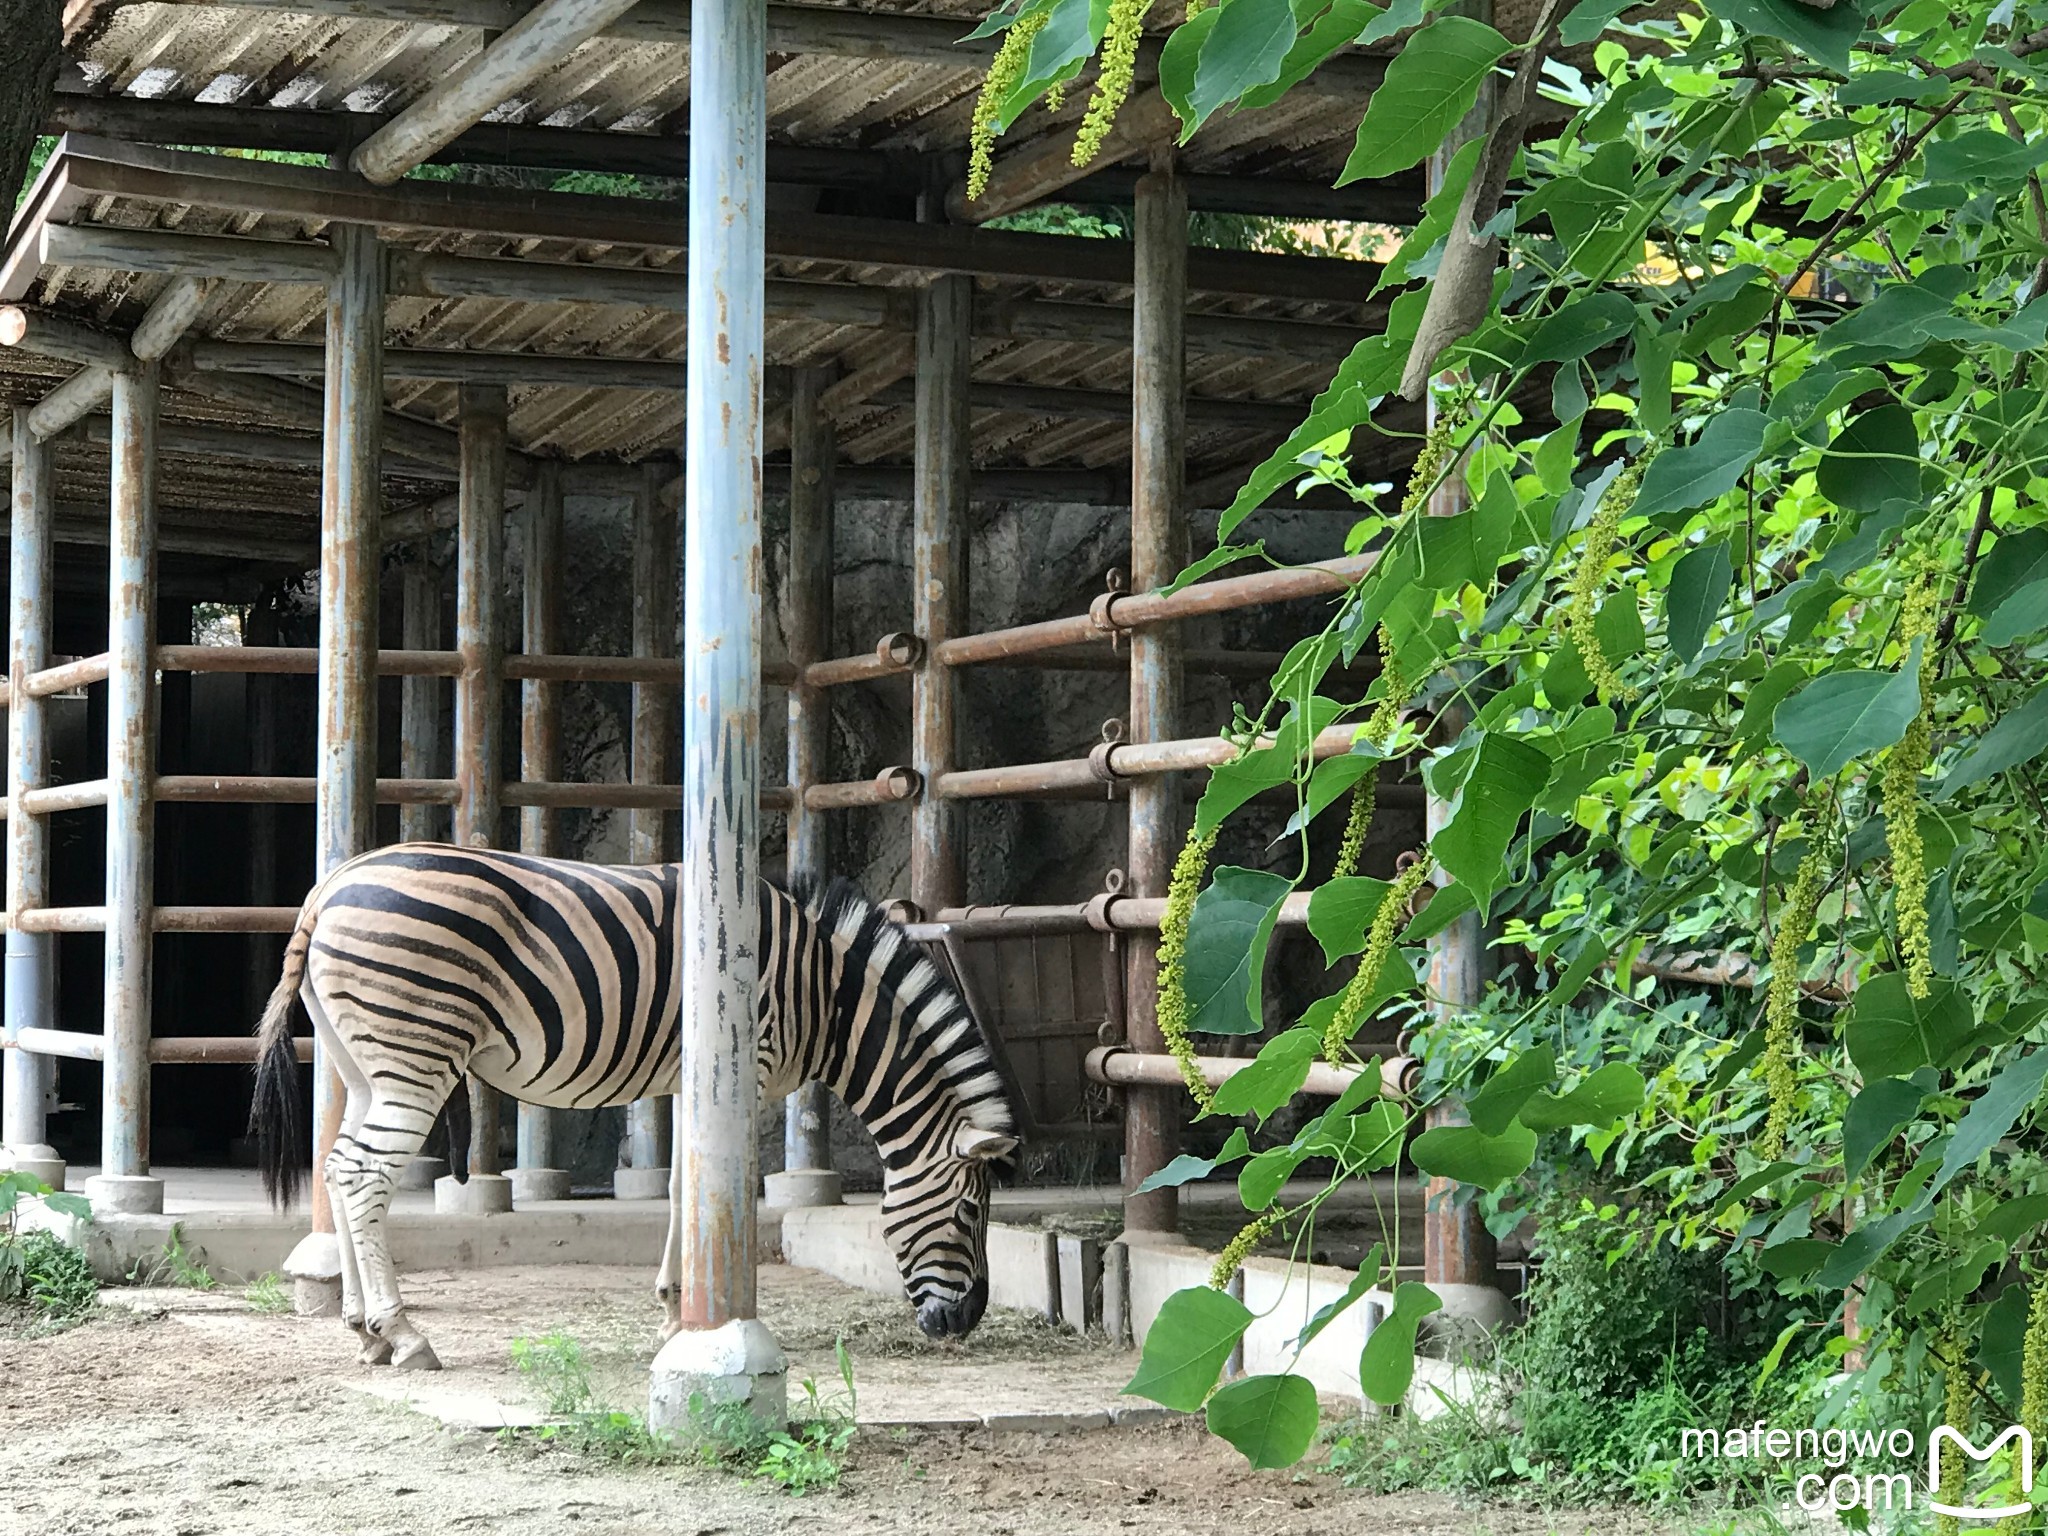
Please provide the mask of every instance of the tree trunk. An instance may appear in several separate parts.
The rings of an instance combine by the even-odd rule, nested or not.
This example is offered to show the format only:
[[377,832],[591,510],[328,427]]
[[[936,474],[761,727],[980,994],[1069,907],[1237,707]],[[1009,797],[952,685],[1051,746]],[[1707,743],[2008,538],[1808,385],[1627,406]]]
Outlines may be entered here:
[[7,39],[7,47],[0,51],[0,198],[0,206],[10,218],[24,185],[34,145],[47,118],[62,53],[62,9],[52,0],[0,0],[0,38]]

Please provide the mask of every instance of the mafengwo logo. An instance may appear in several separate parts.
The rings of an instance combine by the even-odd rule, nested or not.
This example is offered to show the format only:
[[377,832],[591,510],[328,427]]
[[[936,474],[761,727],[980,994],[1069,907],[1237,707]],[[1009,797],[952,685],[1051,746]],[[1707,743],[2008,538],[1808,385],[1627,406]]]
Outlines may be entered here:
[[[2010,1426],[1981,1450],[1952,1426],[1942,1425],[1933,1429],[1928,1442],[1927,1486],[1929,1507],[1936,1512],[1959,1520],[1996,1521],[2030,1512],[2034,1465],[2032,1439],[2027,1429],[2018,1425]],[[1970,1461],[1987,1462],[2009,1443],[2013,1445],[2012,1458],[2018,1473],[2022,1502],[1993,1506],[1947,1503],[1942,1500],[1942,1450],[1946,1443],[1954,1443]]]

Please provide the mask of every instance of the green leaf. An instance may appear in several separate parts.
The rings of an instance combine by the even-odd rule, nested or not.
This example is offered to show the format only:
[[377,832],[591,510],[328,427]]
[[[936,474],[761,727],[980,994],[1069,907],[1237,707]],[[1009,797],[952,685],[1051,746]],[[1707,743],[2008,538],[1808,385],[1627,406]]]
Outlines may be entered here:
[[[1398,1163],[1408,1119],[1406,1112],[1394,1103],[1382,1100],[1357,1113],[1334,1118],[1326,1115],[1312,1134],[1305,1133],[1297,1141],[1303,1157],[1332,1157],[1342,1164],[1347,1175],[1357,1176]],[[1378,1076],[1369,1068],[1358,1081],[1376,1089]]]
[[1476,137],[1466,141],[1453,154],[1444,170],[1438,191],[1423,204],[1423,217],[1403,242],[1397,254],[1387,263],[1373,289],[1375,295],[1384,288],[1397,287],[1409,280],[1409,263],[1421,260],[1443,240],[1467,187],[1484,140]]
[[1194,816],[1197,833],[1205,836],[1215,831],[1233,812],[1256,795],[1289,782],[1300,767],[1308,742],[1334,720],[1342,707],[1329,699],[1311,698],[1307,710],[1291,709],[1267,745],[1258,746],[1238,758],[1214,767]]
[[1385,76],[1368,101],[1352,151],[1336,184],[1342,186],[1361,179],[1381,179],[1410,168],[1447,140],[1452,129],[1471,111],[1484,79],[1513,46],[1495,29],[1471,18],[1443,15],[1409,39],[1388,65]]
[[2015,767],[2031,762],[2048,749],[2048,683],[2037,687],[2022,704],[2008,711],[1978,739],[1941,781],[1932,798],[1944,801],[1963,789]]
[[1376,1242],[1341,1296],[1319,1308],[1304,1327],[1296,1342],[1297,1349],[1304,1348],[1339,1316],[1353,1305],[1379,1283],[1385,1256],[1385,1242]]
[[1994,1238],[2009,1245],[2017,1244],[2048,1221],[2048,1194],[2036,1194],[2004,1200],[1981,1218],[1971,1233],[1972,1238]]
[[1533,1131],[1545,1131],[1575,1126],[1606,1127],[1639,1109],[1647,1099],[1646,1085],[1639,1071],[1624,1063],[1614,1062],[1597,1069],[1565,1095],[1537,1092],[1520,1110],[1519,1121]]
[[1184,977],[1192,1030],[1218,1034],[1257,1034],[1263,1029],[1261,1010],[1263,964],[1270,934],[1293,882],[1273,873],[1223,865],[1196,900],[1189,922]]
[[91,1221],[92,1211],[89,1199],[84,1195],[53,1191],[42,1196],[42,1204],[53,1213],[82,1221]]
[[1184,125],[1194,117],[1194,110],[1189,101],[1202,46],[1217,23],[1221,10],[1213,6],[1196,15],[1174,30],[1161,49],[1158,68],[1160,91]]
[[1423,518],[1418,524],[1423,576],[1427,586],[1438,592],[1456,593],[1466,582],[1488,589],[1508,547],[1519,505],[1512,483],[1505,474],[1494,474],[1476,505],[1451,516]]
[[1192,1412],[1200,1408],[1213,1388],[1235,1344],[1252,1324],[1253,1316],[1243,1303],[1219,1290],[1198,1286],[1180,1290],[1167,1297],[1146,1336],[1139,1368],[1122,1394],[1142,1397],[1178,1411]]
[[1429,1174],[1491,1190],[1524,1172],[1533,1160],[1537,1139],[1536,1132],[1519,1122],[1500,1135],[1491,1137],[1474,1126],[1438,1126],[1424,1132],[1409,1146],[1410,1157],[1416,1167]]
[[1854,1180],[1868,1165],[1871,1158],[1892,1140],[1900,1128],[1914,1117],[1927,1093],[1920,1084],[1906,1078],[1890,1077],[1868,1082],[1852,1101],[1845,1114],[1842,1136],[1845,1179]]
[[1319,1402],[1314,1386],[1305,1378],[1291,1374],[1250,1376],[1222,1387],[1209,1401],[1206,1415],[1209,1431],[1237,1448],[1255,1470],[1294,1466],[1310,1448],[1319,1424]]
[[2021,141],[1993,129],[1979,128],[1927,143],[1922,154],[1922,172],[1929,182],[1972,182],[2014,188],[2025,182],[2028,175],[2048,159],[2048,140]]
[[1974,1101],[1957,1126],[1927,1193],[1938,1194],[1954,1177],[1972,1165],[1993,1147],[2037,1101],[2048,1073],[2048,1049],[2037,1049],[2006,1065]]
[[1253,1212],[1265,1211],[1271,1205],[1301,1162],[1309,1155],[1304,1148],[1291,1144],[1260,1152],[1250,1159],[1241,1170],[1238,1179],[1238,1198],[1246,1211]]
[[1322,1045],[1320,1032],[1299,1027],[1285,1031],[1265,1043],[1252,1063],[1233,1072],[1216,1091],[1211,1112],[1224,1116],[1257,1115],[1262,1121],[1298,1093]]
[[1697,654],[1714,619],[1719,615],[1734,577],[1729,544],[1723,539],[1688,551],[1674,566],[1665,597],[1667,639],[1673,651],[1689,663]]
[[1806,767],[1815,782],[1831,777],[1851,761],[1890,747],[1900,741],[1921,708],[1918,656],[1921,642],[1915,641],[1909,663],[1892,672],[1848,667],[1822,676],[1779,705],[1772,720],[1775,739]]
[[1263,539],[1246,546],[1223,545],[1198,558],[1177,574],[1171,582],[1159,590],[1159,596],[1171,596],[1186,587],[1203,579],[1218,569],[1245,559],[1262,555],[1265,547]]
[[1874,513],[1892,500],[1912,502],[1920,498],[1921,462],[1913,412],[1903,405],[1887,404],[1860,414],[1847,423],[1831,443],[1819,466],[1816,482],[1821,494],[1843,508]]
[[2005,645],[2048,625],[2048,528],[2034,528],[2002,537],[1986,556],[1974,582],[1967,610],[1984,618],[1983,638],[1986,644]]
[[1416,1335],[1422,1318],[1442,1308],[1442,1301],[1428,1286],[1415,1282],[1403,1282],[1395,1288],[1389,1313],[1371,1330],[1360,1357],[1360,1383],[1366,1398],[1389,1407],[1402,1401],[1413,1379]]
[[1572,300],[1537,321],[1527,332],[1518,365],[1573,362],[1617,341],[1633,329],[1638,318],[1635,308],[1623,294],[1611,289],[1604,289]]
[[1745,34],[1772,38],[1844,75],[1852,69],[1851,48],[1864,29],[1864,15],[1854,0],[1822,11],[1798,0],[1712,0],[1708,8],[1717,17],[1731,23]]
[[1979,1364],[1992,1375],[1994,1386],[2008,1402],[2019,1402],[2023,1391],[2022,1369],[2029,1308],[2029,1299],[2025,1285],[2015,1284],[2006,1288],[1984,1312],[1980,1335]]
[[1646,469],[1632,513],[1648,518],[1689,510],[1715,499],[1733,489],[1763,449],[1769,419],[1758,410],[1728,406],[1711,419],[1693,443],[1664,451]]
[[1814,1283],[1823,1290],[1841,1289],[1855,1282],[1909,1229],[1926,1221],[1933,1211],[1933,1200],[1923,1197],[1905,1210],[1894,1212],[1851,1231],[1840,1244],[1834,1246],[1814,1277]]
[[[1347,44],[1375,17],[1379,9],[1368,0],[1335,0],[1309,27],[1288,51],[1275,81],[1245,92],[1240,104],[1242,110],[1256,110],[1272,105],[1333,53]],[[1185,26],[1192,26],[1211,11],[1204,11]]]
[[1525,1102],[1554,1079],[1556,1071],[1555,1054],[1548,1045],[1540,1045],[1524,1052],[1495,1071],[1467,1101],[1467,1111],[1472,1125],[1488,1136],[1500,1136],[1507,1132]]
[[1753,1383],[1753,1388],[1760,1388],[1779,1368],[1788,1345],[1797,1334],[1813,1324],[1806,1321],[1795,1321],[1782,1328],[1773,1345],[1763,1358]]
[[1144,1193],[1156,1189],[1178,1187],[1205,1177],[1217,1168],[1248,1155],[1249,1145],[1246,1131],[1239,1127],[1234,1129],[1215,1158],[1206,1159],[1187,1154],[1181,1154],[1142,1181],[1135,1193]]
[[1920,1067],[1942,1063],[1953,1044],[1966,1036],[1973,1025],[1967,997],[1951,983],[1937,980],[1924,1000],[1912,997],[1904,973],[1888,972],[1871,977],[1858,990],[1844,1031],[1849,1058],[1868,1079],[1902,1076]]
[[1326,964],[1333,964],[1339,959],[1363,952],[1367,931],[1392,885],[1388,882],[1361,875],[1328,880],[1311,894],[1307,917],[1308,930],[1322,946]]
[[1400,934],[1398,942],[1405,944],[1419,944],[1448,927],[1466,914],[1477,910],[1477,902],[1471,890],[1463,885],[1454,884],[1437,890],[1430,898],[1421,911]]
[[1218,18],[1203,43],[1187,101],[1193,117],[1185,119],[1181,137],[1183,144],[1210,115],[1248,91],[1277,81],[1298,29],[1290,0],[1221,0]]
[[1559,40],[1566,48],[1576,48],[1595,40],[1618,15],[1629,7],[1633,0],[1580,0],[1567,14],[1560,28]]
[[1546,785],[1552,768],[1549,756],[1531,743],[1497,732],[1483,734],[1471,768],[1457,794],[1447,821],[1430,840],[1431,853],[1459,884],[1470,885],[1482,916],[1487,912],[1492,896],[1505,881],[1504,858],[1522,819]]

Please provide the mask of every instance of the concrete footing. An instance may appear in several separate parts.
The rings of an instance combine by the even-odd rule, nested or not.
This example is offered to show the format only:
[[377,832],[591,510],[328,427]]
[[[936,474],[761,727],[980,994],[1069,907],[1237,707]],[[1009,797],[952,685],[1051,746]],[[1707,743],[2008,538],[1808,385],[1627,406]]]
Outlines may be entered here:
[[615,1200],[664,1200],[668,1199],[670,1172],[665,1168],[630,1168],[622,1167],[615,1170],[613,1184]]
[[439,1179],[448,1176],[450,1170],[446,1159],[428,1156],[416,1156],[401,1173],[397,1181],[397,1189],[413,1191],[431,1191]]
[[466,1181],[458,1182],[452,1176],[439,1179],[433,1184],[436,1214],[475,1216],[509,1213],[513,1208],[513,1182],[505,1175],[471,1173]]
[[568,1171],[548,1168],[514,1168],[509,1175],[514,1208],[541,1202],[568,1200],[571,1192],[571,1179]]
[[0,1172],[10,1171],[28,1174],[37,1179],[54,1191],[62,1190],[64,1186],[66,1164],[52,1147],[39,1144],[16,1148],[0,1148]]
[[837,1206],[843,1204],[843,1188],[840,1172],[832,1169],[798,1169],[770,1173],[764,1176],[764,1204],[785,1209]]
[[157,1214],[163,1211],[164,1183],[160,1178],[145,1175],[139,1176],[109,1175],[101,1174],[86,1179],[83,1191],[96,1213],[123,1214]]
[[282,1273],[292,1281],[294,1314],[303,1317],[331,1317],[340,1315],[342,1299],[340,1250],[338,1234],[313,1232],[305,1235],[283,1262]]
[[711,1330],[685,1330],[670,1338],[656,1357],[651,1374],[648,1421],[651,1428],[675,1434],[687,1442],[703,1441],[716,1431],[715,1415],[738,1405],[762,1426],[777,1430],[787,1424],[787,1361],[771,1332],[757,1319],[738,1319]]

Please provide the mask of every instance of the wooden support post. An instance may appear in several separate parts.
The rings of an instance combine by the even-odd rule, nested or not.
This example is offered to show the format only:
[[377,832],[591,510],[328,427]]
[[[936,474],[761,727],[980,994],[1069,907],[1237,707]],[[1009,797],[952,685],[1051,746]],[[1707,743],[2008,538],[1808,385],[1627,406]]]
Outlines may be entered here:
[[[633,503],[632,647],[635,657],[671,657],[676,654],[678,574],[676,565],[678,514],[658,495],[663,476],[655,464],[644,465]],[[669,1195],[674,1105],[670,1097],[651,1097],[633,1102],[628,1109],[628,1163],[614,1172],[614,1195],[620,1199],[665,1200]],[[679,733],[678,700],[674,688],[635,683],[631,693],[631,744],[629,770],[631,782],[642,785],[673,784]],[[659,809],[635,809],[629,814],[628,863],[641,865],[665,862],[675,856],[672,817]]]
[[[971,283],[965,276],[951,275],[934,278],[921,294],[918,316],[913,498],[913,610],[915,631],[925,644],[924,661],[913,677],[911,725],[912,765],[928,787],[956,764],[958,745],[956,714],[958,681],[952,670],[936,660],[937,647],[966,629],[968,621],[968,503],[971,474],[971,441],[967,387],[972,364]],[[927,917],[965,900],[959,831],[961,808],[926,792],[913,811],[910,869],[911,899]]]
[[157,428],[161,393],[156,364],[139,364],[114,376],[109,631],[103,1115],[101,1172],[85,1184],[96,1211],[155,1213],[162,1210],[163,1182],[148,1175],[150,1011],[153,937],[155,731],[154,642],[156,551]]
[[[400,777],[408,779],[435,778],[447,772],[442,742],[441,679],[424,675],[407,675],[401,682]],[[409,650],[437,650],[445,647],[442,572],[422,540],[404,565],[402,579],[402,645]],[[446,814],[440,806],[410,802],[399,807],[401,842],[436,841],[445,837]]]
[[[508,399],[503,386],[463,385],[459,396],[460,475],[457,535],[457,649],[462,669],[456,682],[454,842],[470,849],[496,846],[501,835],[503,767],[503,640],[499,612],[505,506]],[[500,1095],[471,1076],[471,1132],[468,1180],[443,1179],[436,1186],[437,1209],[473,1214],[503,1213],[512,1207],[511,1187],[503,1174],[500,1148]]]
[[[540,464],[523,508],[522,650],[529,655],[561,653],[562,490],[559,465],[551,461]],[[570,1178],[556,1160],[556,1109],[523,1103],[518,1106],[516,1166],[511,1174],[514,1206],[569,1198]],[[528,782],[553,782],[561,777],[559,682],[531,677],[521,683],[521,777]],[[520,811],[521,851],[543,857],[561,857],[558,810],[529,804]]]
[[677,1330],[651,1370],[649,1423],[701,1434],[692,1406],[697,1400],[737,1403],[756,1421],[780,1426],[786,1416],[786,1360],[756,1313],[759,904],[761,486],[766,198],[766,0],[693,0],[691,54],[685,536],[683,790],[680,950],[681,1072],[675,1112],[670,1224],[676,1238],[663,1255]]
[[[1132,422],[1131,581],[1135,592],[1153,591],[1169,583],[1187,561],[1188,537],[1183,499],[1186,376],[1183,320],[1186,300],[1187,208],[1185,191],[1170,152],[1138,184],[1135,203],[1136,272]],[[1174,1088],[1131,1088],[1124,1097],[1125,1230],[1170,1232],[1177,1228],[1177,1192],[1169,1188],[1138,1195],[1129,1192],[1177,1155],[1184,1097]],[[1164,898],[1183,834],[1178,775],[1168,774],[1133,781],[1130,791],[1126,889],[1136,898]],[[1182,687],[1182,640],[1178,624],[1134,630],[1130,644],[1129,734],[1136,744],[1177,739]],[[1166,1049],[1157,1021],[1157,939],[1147,933],[1127,940],[1126,1029],[1132,1049],[1149,1053]]]
[[[797,369],[790,404],[790,531],[785,579],[787,657],[801,679],[804,668],[830,655],[835,440],[833,423],[822,402],[832,378],[829,368]],[[786,869],[789,880],[819,887],[830,875],[829,819],[805,804],[805,790],[829,779],[832,692],[799,681],[787,691],[787,779],[795,799],[787,820]],[[784,1207],[839,1204],[842,1181],[830,1165],[830,1094],[821,1082],[799,1086],[785,1101],[784,1168],[764,1181],[767,1203]]]
[[[13,479],[10,528],[8,753],[10,794],[14,797],[8,823],[7,909],[14,917],[49,905],[49,829],[47,817],[24,811],[20,795],[50,782],[45,699],[27,693],[25,678],[49,665],[54,589],[55,449],[34,435],[25,408],[17,408],[11,418]],[[54,1095],[56,1061],[16,1048],[0,1060],[0,1162],[61,1189],[66,1167],[47,1141],[47,1109]],[[54,1029],[55,935],[23,932],[17,921],[9,924],[5,942],[5,1011],[0,1034],[11,1040],[23,1029]]]

